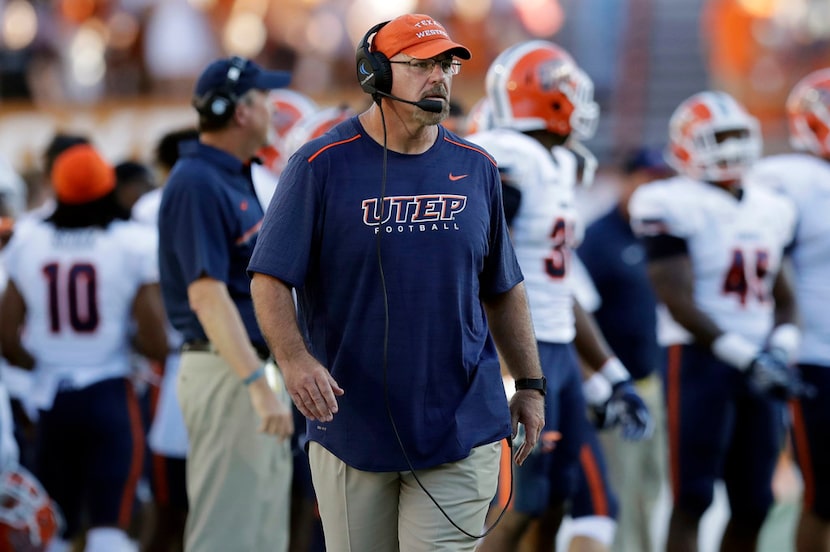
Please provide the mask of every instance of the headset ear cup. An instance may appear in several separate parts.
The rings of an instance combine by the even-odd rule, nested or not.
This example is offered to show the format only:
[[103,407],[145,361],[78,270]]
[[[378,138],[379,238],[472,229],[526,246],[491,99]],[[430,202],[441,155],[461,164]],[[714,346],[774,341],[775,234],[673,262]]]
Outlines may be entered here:
[[199,114],[209,125],[220,126],[226,123],[232,116],[234,112],[235,100],[220,92],[211,93],[204,97],[195,99],[193,104]]
[[212,115],[218,118],[224,118],[228,113],[230,107],[230,103],[228,99],[222,96],[217,96],[212,99],[210,106],[210,111]]
[[378,52],[372,53],[376,61],[376,75],[374,80],[375,86],[377,90],[386,93],[391,93],[392,85],[392,66],[385,54]]
[[390,93],[392,82],[391,64],[386,56],[380,52],[371,52],[370,39],[390,21],[386,21],[378,24],[369,29],[360,42],[356,50],[356,71],[358,81],[363,91],[373,96],[379,92]]
[[377,91],[375,84],[378,72],[375,66],[372,53],[368,51],[368,47],[361,45],[356,51],[356,69],[358,81],[363,91],[368,94],[373,94]]

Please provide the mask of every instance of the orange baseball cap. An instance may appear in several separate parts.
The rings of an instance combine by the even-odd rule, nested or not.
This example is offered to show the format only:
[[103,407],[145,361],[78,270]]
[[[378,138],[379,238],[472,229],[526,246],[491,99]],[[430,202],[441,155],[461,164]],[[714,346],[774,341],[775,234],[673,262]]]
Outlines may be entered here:
[[62,203],[72,205],[84,204],[104,197],[115,188],[115,171],[92,146],[87,144],[80,144],[69,148],[57,157],[52,168],[51,178],[57,199]]
[[471,53],[466,47],[451,40],[445,28],[430,16],[421,14],[406,14],[393,19],[380,29],[372,41],[372,51],[382,52],[387,58],[391,58],[400,52],[417,59],[429,59],[449,51],[456,57],[467,60],[471,59]]

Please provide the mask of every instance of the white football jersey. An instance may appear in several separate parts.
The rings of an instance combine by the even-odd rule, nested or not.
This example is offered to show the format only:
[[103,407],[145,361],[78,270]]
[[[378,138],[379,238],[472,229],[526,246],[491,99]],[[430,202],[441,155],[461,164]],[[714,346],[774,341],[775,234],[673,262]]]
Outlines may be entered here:
[[570,273],[572,251],[581,240],[584,230],[580,223],[575,203],[575,189],[577,178],[577,164],[575,156],[566,148],[556,147],[551,151],[544,148],[538,141],[519,132],[507,129],[496,129],[469,136],[469,140],[482,146],[494,157],[500,167],[508,173],[512,185],[521,191],[521,204],[511,224],[512,241],[524,278],[537,340],[555,343],[569,343],[574,339],[573,292]]
[[128,375],[130,371],[130,332],[133,301],[140,285],[158,282],[157,237],[155,230],[133,222],[115,221],[106,229],[90,228],[59,231],[46,222],[39,221],[27,225],[15,234],[3,252],[6,270],[26,303],[26,316],[23,344],[36,360],[35,372],[36,386],[42,394],[42,407],[49,408],[57,386],[84,387],[104,379]]
[[135,221],[156,228],[158,223],[158,213],[163,193],[163,188],[159,187],[145,193],[139,197],[133,205],[131,211],[131,219]]
[[796,218],[794,205],[784,197],[747,182],[740,201],[728,192],[711,184],[692,180],[682,176],[646,184],[635,191],[629,203],[633,231],[642,236],[665,234],[686,240],[694,274],[694,300],[699,309],[710,317],[722,330],[742,335],[761,346],[772,327],[774,306],[772,289],[785,249],[793,239]]
[[830,163],[811,155],[803,154],[785,154],[762,159],[753,170],[753,174],[758,182],[784,194],[795,203],[798,213],[798,223],[794,246],[791,255],[795,271],[795,284],[802,330],[802,341],[798,362],[830,366]]

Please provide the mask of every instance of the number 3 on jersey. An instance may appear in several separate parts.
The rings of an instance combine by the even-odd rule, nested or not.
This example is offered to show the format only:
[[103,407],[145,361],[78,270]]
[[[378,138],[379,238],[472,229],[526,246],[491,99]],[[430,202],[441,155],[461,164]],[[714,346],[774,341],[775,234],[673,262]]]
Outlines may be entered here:
[[48,296],[50,328],[53,333],[60,333],[66,315],[63,311],[64,307],[68,313],[68,322],[73,331],[80,333],[91,333],[98,327],[99,315],[96,288],[97,290],[95,266],[88,263],[75,263],[67,268],[55,263],[51,263],[44,266],[42,270],[48,286]]
[[751,254],[747,256],[742,249],[733,249],[731,263],[726,275],[722,289],[724,294],[733,293],[737,295],[741,305],[745,305],[748,297],[753,297],[762,302],[769,300],[770,293],[763,281],[768,272],[769,266],[769,255],[765,250],[759,250],[755,251],[754,259]]
[[554,223],[550,236],[552,244],[552,248],[549,255],[544,259],[545,267],[545,272],[554,279],[561,279],[565,277],[571,252],[569,246],[573,240],[573,223],[562,218],[557,218]]

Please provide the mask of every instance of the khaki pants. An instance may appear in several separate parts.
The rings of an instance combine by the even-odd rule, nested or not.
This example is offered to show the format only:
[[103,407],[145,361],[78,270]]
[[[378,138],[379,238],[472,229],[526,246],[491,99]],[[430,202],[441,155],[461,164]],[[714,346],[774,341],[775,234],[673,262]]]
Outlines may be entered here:
[[276,436],[268,436],[258,432],[259,419],[251,404],[247,389],[231,368],[218,355],[207,352],[184,352],[182,356],[177,388],[177,394],[189,436],[186,479],[189,508],[185,533],[185,549],[189,552],[281,552],[287,551],[289,532],[289,508],[293,461],[289,439],[281,443]]
[[[328,552],[459,552],[474,551],[477,541],[461,532],[451,524],[419,485],[411,472],[366,472],[349,467],[317,442],[311,442],[309,446],[310,463]],[[419,480],[453,521],[467,532],[477,536],[482,533],[488,507],[497,487],[501,444],[497,442],[475,448],[467,458],[416,472]]]
[[620,506],[617,529],[612,550],[616,552],[649,551],[654,550],[651,535],[651,522],[661,489],[667,478],[665,407],[660,379],[656,374],[636,382],[637,391],[649,409],[654,423],[654,434],[650,439],[637,442],[626,441],[620,437],[618,430],[600,432],[600,440],[606,456],[611,484],[617,492]]

